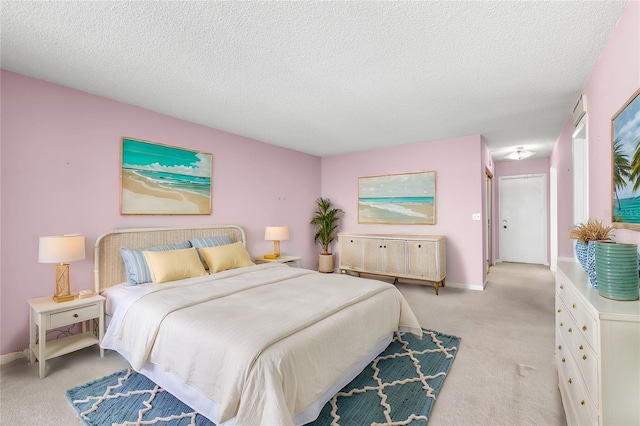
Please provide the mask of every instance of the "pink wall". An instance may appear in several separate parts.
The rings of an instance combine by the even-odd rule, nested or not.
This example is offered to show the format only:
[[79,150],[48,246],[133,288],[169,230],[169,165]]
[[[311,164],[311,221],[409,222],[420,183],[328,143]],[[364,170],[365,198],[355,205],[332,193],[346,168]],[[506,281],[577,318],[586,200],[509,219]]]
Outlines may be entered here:
[[[550,245],[549,226],[550,221],[549,212],[549,158],[542,158],[540,159],[532,159],[516,161],[509,161],[497,162],[495,165],[495,174],[494,179],[495,183],[494,212],[494,219],[493,224],[500,224],[499,198],[500,194],[500,187],[499,183],[500,177],[534,174],[544,174],[546,181],[547,203],[547,262],[549,262]],[[493,226],[493,251],[494,259],[500,259],[499,242],[499,226]]]
[[[397,147],[322,158],[322,193],[346,212],[339,232],[370,233],[397,233],[443,235],[447,236],[447,283],[469,287],[482,288],[484,281],[484,264],[483,221],[472,221],[472,213],[480,213],[484,216],[483,200],[484,168],[482,153],[484,145],[479,135],[459,138],[414,144]],[[358,177],[424,171],[436,170],[436,225],[402,225],[358,224]]]
[[573,243],[569,238],[569,230],[573,225],[573,192],[572,137],[574,129],[571,118],[566,123],[555,145],[552,153],[549,159],[550,167],[555,167],[557,172],[557,226],[558,232],[557,251],[558,257],[573,258]]
[[[586,94],[588,119],[587,132],[589,147],[589,217],[611,222],[612,186],[611,176],[612,164],[611,131],[611,119],[640,86],[640,1],[630,1],[584,87],[582,93]],[[551,158],[551,164],[558,168],[559,183],[562,174],[571,168],[572,125],[569,121],[560,135]],[[573,249],[570,241],[567,245],[569,225],[572,221],[572,208],[560,209],[559,203],[558,232],[558,255],[564,257],[573,257]],[[640,243],[640,233],[633,231],[621,229],[615,231],[617,239],[624,242]],[[564,181],[558,189],[558,200],[572,200],[571,189]]]
[[[272,243],[263,240],[265,225],[286,225],[290,227],[291,240],[282,242],[282,252],[301,255],[303,267],[316,268],[318,249],[314,246],[309,221],[320,193],[320,158],[260,142],[180,120],[139,108],[8,72],[1,71],[2,102],[1,215],[2,242],[1,283],[1,354],[22,350],[28,346],[28,299],[54,293],[55,266],[37,263],[38,236],[78,233],[86,235],[87,259],[71,265],[72,291],[93,288],[93,246],[98,235],[115,228],[225,224],[238,224],[246,230],[249,252],[255,256],[272,251]],[[119,185],[120,139],[126,136],[213,153],[213,214],[201,216],[123,216],[119,214]]]

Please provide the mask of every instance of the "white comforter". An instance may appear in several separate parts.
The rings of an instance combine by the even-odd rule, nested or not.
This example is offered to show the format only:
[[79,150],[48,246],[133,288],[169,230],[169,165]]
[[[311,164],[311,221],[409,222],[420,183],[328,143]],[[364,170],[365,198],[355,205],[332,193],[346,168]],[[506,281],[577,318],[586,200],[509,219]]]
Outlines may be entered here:
[[382,282],[339,275],[326,275],[312,271],[275,264],[263,264],[207,276],[147,287],[116,309],[102,344],[104,348],[118,350],[137,371],[150,362],[172,373],[199,390],[218,405],[218,418],[211,419],[217,425],[235,417],[236,424],[292,424],[294,415],[303,411],[326,391],[332,383],[369,352],[373,346],[394,330],[409,331],[421,337],[421,329],[413,313],[399,291],[393,286]]

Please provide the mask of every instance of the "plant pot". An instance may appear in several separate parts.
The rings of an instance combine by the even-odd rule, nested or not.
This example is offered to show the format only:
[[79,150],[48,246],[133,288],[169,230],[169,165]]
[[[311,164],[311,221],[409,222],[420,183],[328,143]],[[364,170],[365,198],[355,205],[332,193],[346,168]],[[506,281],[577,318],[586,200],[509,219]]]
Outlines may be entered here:
[[320,254],[319,257],[319,267],[318,271],[324,273],[330,273],[334,272],[334,264],[335,266],[334,258],[335,254]]
[[636,300],[639,298],[638,261],[637,244],[605,244],[598,242],[596,246],[595,259],[599,295],[603,297],[615,300]]
[[587,270],[587,252],[588,246],[587,242],[580,241],[576,241],[575,250],[578,261],[585,271]]

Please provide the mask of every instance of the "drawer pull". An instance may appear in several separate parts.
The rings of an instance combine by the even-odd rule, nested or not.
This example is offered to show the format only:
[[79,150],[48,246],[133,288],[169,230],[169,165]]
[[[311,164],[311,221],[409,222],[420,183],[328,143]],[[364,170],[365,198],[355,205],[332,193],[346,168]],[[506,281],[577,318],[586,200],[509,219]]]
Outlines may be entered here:
[[572,328],[570,328],[569,327],[568,332],[572,332]]
[[584,359],[582,360],[584,360],[588,359],[587,358],[586,354],[585,356],[584,354],[582,358]]
[[580,405],[584,406],[585,405],[585,401],[583,400],[581,400]]
[[559,308],[557,311],[559,313],[563,311]]
[[78,318],[79,315],[76,313],[72,316],[75,318]]
[[562,285],[560,285],[560,289],[564,289],[564,286]]
[[583,345],[580,345],[579,348],[581,350],[585,349],[584,348]]
[[572,384],[572,380],[570,377],[568,380],[568,383]]
[[563,325],[562,321],[560,324],[561,328]]
[[562,361],[563,363],[567,361],[565,359],[563,356]]
[[561,350],[562,348],[561,344],[560,346],[559,344],[558,349]]
[[576,309],[576,305],[575,303],[571,306],[575,309]]
[[587,326],[585,325],[583,325],[582,329],[583,331],[587,331]]

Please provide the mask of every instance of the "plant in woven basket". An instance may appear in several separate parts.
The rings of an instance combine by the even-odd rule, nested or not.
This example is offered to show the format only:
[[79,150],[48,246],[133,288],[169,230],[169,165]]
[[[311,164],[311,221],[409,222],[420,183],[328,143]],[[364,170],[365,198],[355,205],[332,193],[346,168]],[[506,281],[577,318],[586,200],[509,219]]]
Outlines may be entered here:
[[569,232],[569,239],[574,239],[586,243],[590,241],[600,241],[611,240],[611,233],[613,232],[614,228],[605,224],[603,221],[593,219],[589,219],[586,224],[580,224],[571,228]]

